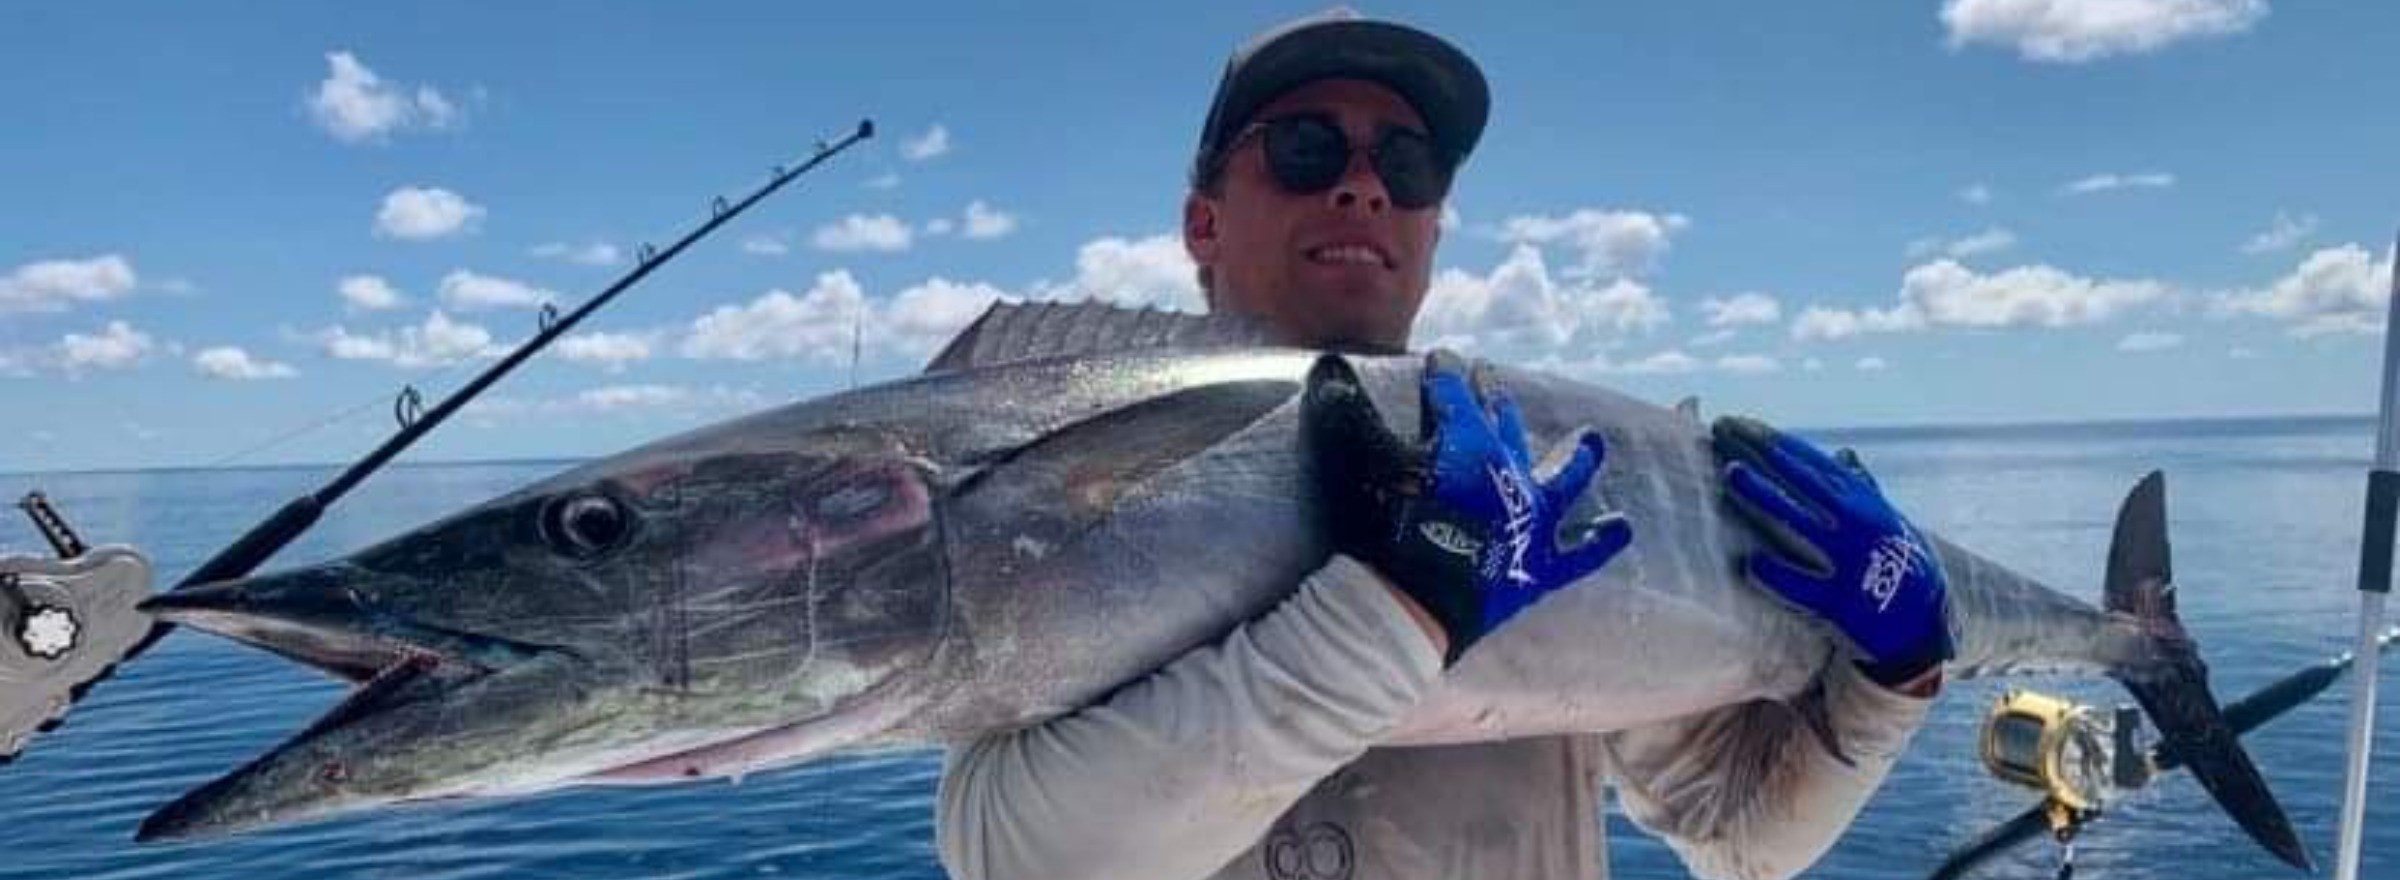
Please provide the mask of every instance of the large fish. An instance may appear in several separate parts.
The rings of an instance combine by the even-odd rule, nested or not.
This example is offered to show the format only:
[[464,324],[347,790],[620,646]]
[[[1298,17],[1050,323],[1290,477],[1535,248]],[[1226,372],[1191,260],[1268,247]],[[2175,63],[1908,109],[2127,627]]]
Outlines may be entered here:
[[[364,683],[343,703],[285,744],[156,812],[139,831],[144,839],[226,832],[406,801],[741,774],[848,749],[960,741],[1067,713],[1271,608],[1329,554],[1298,428],[1310,381],[1360,381],[1393,424],[1414,425],[1420,358],[1350,356],[1316,370],[1317,353],[1256,346],[1236,322],[1087,306],[998,307],[957,338],[924,375],[760,413],[591,462],[334,563],[168,593],[145,606],[158,616],[242,640]],[[1391,738],[1398,745],[1631,728],[1744,701],[1792,699],[1837,655],[1829,633],[1745,583],[1737,561],[1755,542],[1720,503],[1719,468],[1697,419],[1604,389],[1531,372],[1500,372],[1537,445],[1595,426],[1609,441],[1608,467],[1578,505],[1625,512],[1637,527],[1632,550],[1479,644]],[[1951,587],[1957,676],[2032,669],[2105,673],[2127,684],[2208,788],[2259,842],[2295,865],[2306,859],[2282,812],[2221,718],[2193,646],[2175,619],[2168,580],[2162,486],[2154,476],[2126,504],[2100,610],[1935,538]]]

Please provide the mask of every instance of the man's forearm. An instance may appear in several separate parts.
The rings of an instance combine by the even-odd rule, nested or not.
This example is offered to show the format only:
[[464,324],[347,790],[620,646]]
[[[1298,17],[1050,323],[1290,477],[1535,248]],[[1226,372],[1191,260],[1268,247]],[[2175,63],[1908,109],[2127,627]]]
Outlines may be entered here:
[[[1665,839],[1696,876],[1718,880],[1770,880],[1795,875],[1814,862],[1837,841],[1882,782],[1929,710],[1930,700],[1907,695],[1907,687],[1939,687],[1938,671],[1894,690],[1875,683],[1845,660],[1828,666],[1818,688],[1787,705],[1761,701],[1723,708],[1674,722],[1605,736],[1602,743],[1628,817]],[[1822,713],[1847,762],[1836,758],[1809,728],[1803,713]]]
[[1421,605],[1397,587],[1386,582],[1384,586],[1385,591],[1401,606],[1420,628],[1432,646],[1437,656],[1446,656],[1448,652],[1449,638],[1437,620]]
[[1381,579],[1356,562],[1338,557],[1304,582],[1293,598],[1214,645],[1194,651],[1093,706],[1025,730],[991,737],[953,751],[937,798],[937,844],[946,867],[960,878],[1199,877],[1214,871],[1254,844],[1270,824],[1323,777],[1353,760],[1415,705],[1440,672],[1440,654]]

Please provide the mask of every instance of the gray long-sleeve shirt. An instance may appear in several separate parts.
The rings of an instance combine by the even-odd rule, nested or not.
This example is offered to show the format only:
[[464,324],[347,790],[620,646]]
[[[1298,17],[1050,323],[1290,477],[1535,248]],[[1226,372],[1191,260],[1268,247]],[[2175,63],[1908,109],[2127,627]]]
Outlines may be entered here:
[[[1923,717],[1929,702],[1891,693],[1836,662],[1804,701],[1821,701],[1819,708],[1752,702],[1628,732],[1452,746],[1369,749],[1411,709],[1440,675],[1440,656],[1380,579],[1359,563],[1337,556],[1277,609],[1077,713],[957,748],[949,756],[937,801],[936,843],[947,869],[963,880],[1133,877],[1316,880],[1363,878],[1602,878],[1607,871],[1597,803],[1601,778],[1614,780],[1628,816],[1666,839],[1697,875],[1713,878],[1775,878],[1797,873],[1828,849],[1878,785]],[[1805,728],[1800,712],[1822,708],[1852,764],[1832,757]]]

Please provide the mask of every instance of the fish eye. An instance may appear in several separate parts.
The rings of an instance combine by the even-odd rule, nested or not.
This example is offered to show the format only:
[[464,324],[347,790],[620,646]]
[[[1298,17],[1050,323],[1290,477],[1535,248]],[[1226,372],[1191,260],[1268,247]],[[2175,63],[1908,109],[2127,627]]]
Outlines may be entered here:
[[629,515],[615,499],[599,493],[580,493],[554,501],[545,508],[541,520],[543,535],[554,550],[575,558],[592,558],[619,546],[629,533],[631,525]]

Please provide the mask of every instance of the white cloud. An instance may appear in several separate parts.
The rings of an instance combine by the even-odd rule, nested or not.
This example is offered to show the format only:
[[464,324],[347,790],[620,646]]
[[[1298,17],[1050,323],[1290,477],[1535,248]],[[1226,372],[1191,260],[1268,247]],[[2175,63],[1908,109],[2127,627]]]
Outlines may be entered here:
[[2255,254],[2282,251],[2295,246],[2315,231],[2320,221],[2313,213],[2294,218],[2279,210],[2267,228],[2248,239],[2241,247],[2242,253]]
[[837,365],[848,361],[855,338],[865,358],[883,356],[924,357],[948,341],[996,300],[1016,298],[999,288],[981,282],[962,282],[936,277],[905,289],[887,299],[871,299],[851,275],[839,270],[820,275],[812,290],[797,296],[782,290],[772,290],[744,304],[719,307],[691,322],[678,348],[684,356],[697,359],[742,360],[789,359]]
[[1703,363],[1679,350],[1670,349],[1641,359],[1612,367],[1611,371],[1629,374],[1678,374],[1694,372],[1702,367]]
[[550,242],[539,245],[531,249],[532,256],[591,266],[614,266],[624,258],[622,252],[613,244],[595,241],[580,246],[562,242]]
[[612,411],[630,408],[651,407],[679,403],[689,399],[691,392],[685,387],[655,384],[600,386],[580,392],[574,399],[578,404],[596,411]]
[[2126,335],[2119,340],[2115,347],[2117,351],[2133,353],[2143,353],[2160,351],[2177,347],[2183,344],[2185,338],[2179,334],[2167,332],[2140,331]]
[[1018,225],[1018,220],[1014,215],[995,209],[980,200],[973,200],[964,209],[961,231],[965,238],[977,240],[989,240],[1003,237],[1014,231]]
[[1919,329],[1924,325],[1915,311],[1906,308],[1853,310],[1812,305],[1804,309],[1791,323],[1790,335],[1796,340],[1838,340],[1868,333],[1898,332]]
[[467,404],[464,411],[485,420],[541,416],[630,414],[659,412],[687,416],[754,410],[769,403],[767,397],[753,390],[711,386],[704,388],[664,384],[647,383],[598,386],[560,397],[532,399],[497,396],[481,398]]
[[1889,368],[1886,360],[1878,356],[1866,356],[1857,360],[1854,364],[1854,369],[1861,371],[1881,371]]
[[953,337],[996,301],[1010,297],[1005,291],[984,283],[962,283],[936,277],[896,294],[879,317],[879,342],[911,355],[930,354]]
[[900,153],[904,159],[914,162],[922,162],[946,154],[951,149],[949,133],[945,126],[937,123],[924,133],[915,137],[904,138],[900,147]]
[[289,378],[297,375],[297,371],[288,364],[254,358],[242,348],[230,346],[204,348],[193,357],[192,363],[196,371],[205,376],[223,380],[242,381]]
[[329,72],[309,100],[309,108],[314,121],[335,139],[350,143],[377,141],[391,133],[406,130],[442,130],[462,123],[463,115],[454,102],[429,85],[411,89],[402,84],[386,82],[349,52],[337,51],[326,54]]
[[122,320],[111,320],[98,334],[67,333],[53,346],[52,353],[57,365],[70,375],[77,375],[87,371],[120,369],[136,365],[158,346],[150,335],[134,329]]
[[1802,364],[1802,370],[1809,372],[1818,372],[1824,369],[1824,362],[1819,358],[1811,356],[1803,359]]
[[1708,347],[1722,344],[1740,335],[1740,328],[1728,326],[1706,332],[1692,337],[1689,344],[1694,347]]
[[571,334],[557,341],[557,352],[566,361],[596,365],[611,373],[622,371],[627,364],[648,359],[652,354],[653,342],[643,334],[592,332]]
[[2148,53],[2187,39],[2235,34],[2246,30],[2269,13],[2266,0],[1946,0],[1940,14],[1952,50],[1975,43],[2012,47],[2024,60],[2053,63],[2081,63],[2111,56]]
[[1914,259],[1937,254],[1959,259],[2005,250],[2014,246],[2019,241],[2012,231],[1998,227],[1991,227],[1982,231],[1955,239],[1924,238],[1911,242],[1906,250],[1907,256]]
[[2346,244],[2313,252],[2290,273],[2262,289],[2237,292],[2219,297],[2214,307],[2219,314],[2247,314],[2289,322],[2294,335],[2311,336],[2329,333],[2377,333],[2383,326],[2392,281],[2393,263],[2388,255],[2381,260],[2358,244]]
[[1959,189],[1956,194],[1959,199],[1967,204],[1980,206],[1989,204],[1994,196],[1994,192],[1987,184],[1980,182],[1975,182]]
[[781,256],[787,254],[790,249],[781,235],[764,233],[751,235],[743,240],[740,247],[743,252],[754,255],[765,256]]
[[1699,304],[1706,316],[1705,323],[1711,327],[1726,327],[1754,324],[1772,324],[1781,318],[1780,304],[1774,297],[1758,292],[1744,292],[1728,298],[1706,298]]
[[912,242],[912,232],[908,224],[889,214],[866,215],[850,214],[837,223],[820,227],[813,233],[812,244],[820,250],[831,252],[896,252],[908,250]]
[[463,311],[471,311],[498,308],[531,308],[558,301],[556,292],[512,279],[485,275],[466,270],[454,270],[443,277],[438,286],[438,296],[449,307]]
[[60,312],[79,304],[102,302],[119,298],[131,292],[139,281],[131,263],[119,254],[107,254],[93,258],[41,260],[20,266],[0,278],[0,315],[16,312]]
[[2175,175],[2154,171],[2128,174],[2105,173],[2088,176],[2071,182],[2061,187],[2060,192],[2064,195],[2083,195],[2122,189],[2147,188],[2160,189],[2172,187],[2176,182]]
[[1540,248],[1520,243],[1490,274],[1479,276],[1457,269],[1445,269],[1436,275],[1418,322],[1418,338],[1428,344],[1503,352],[1523,359],[1572,345],[1579,350],[1614,344],[1630,334],[1652,330],[1670,320],[1669,307],[1644,284],[1624,277],[1602,284],[1590,278],[1562,282],[1552,278]]
[[1075,278],[1062,284],[1042,282],[1033,285],[1032,299],[1095,299],[1131,306],[1154,306],[1189,312],[1204,311],[1204,300],[1196,279],[1196,270],[1178,234],[1169,233],[1134,239],[1111,236],[1088,241],[1077,250]]
[[362,274],[342,277],[337,284],[337,291],[350,311],[377,311],[397,308],[407,304],[407,298],[380,276]]
[[1532,215],[1511,217],[1504,221],[1496,235],[1504,241],[1539,245],[1562,244],[1580,253],[1581,261],[1563,272],[1570,277],[1605,277],[1641,274],[1649,270],[1671,245],[1670,238],[1690,225],[1684,215],[1586,208],[1558,217]]
[[378,211],[375,222],[375,233],[379,236],[397,239],[418,241],[438,239],[473,231],[486,213],[486,209],[449,190],[441,188],[421,188],[412,186],[398,188],[387,195]]
[[315,341],[330,355],[338,359],[388,362],[403,369],[444,365],[471,358],[495,356],[501,353],[487,330],[475,324],[453,320],[440,310],[434,310],[421,325],[400,328],[397,332],[358,334],[337,325],[315,334]]
[[1778,372],[1783,368],[1780,361],[1770,356],[1753,354],[1746,355],[1728,355],[1718,358],[1715,363],[1717,369],[1729,373],[1751,375]]
[[791,358],[834,364],[847,362],[854,331],[867,319],[868,305],[862,288],[847,271],[839,270],[819,274],[813,287],[797,296],[777,288],[742,305],[721,306],[692,321],[678,349],[689,358],[750,361]]
[[2046,265],[2022,266],[1984,275],[1946,258],[1911,268],[1904,275],[1898,304],[1889,308],[1846,309],[1811,306],[1793,321],[1791,333],[1796,340],[1840,339],[1865,333],[1897,332],[1949,327],[1977,328],[2060,327],[2098,323],[2126,310],[2164,298],[2170,290],[2164,283],[2145,279],[2116,280],[2083,278]]
[[926,221],[921,228],[924,235],[937,237],[945,236],[956,230],[956,223],[947,217],[938,217]]

